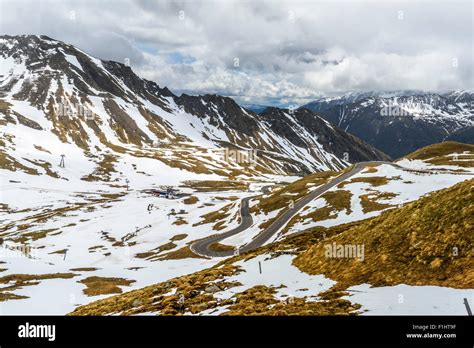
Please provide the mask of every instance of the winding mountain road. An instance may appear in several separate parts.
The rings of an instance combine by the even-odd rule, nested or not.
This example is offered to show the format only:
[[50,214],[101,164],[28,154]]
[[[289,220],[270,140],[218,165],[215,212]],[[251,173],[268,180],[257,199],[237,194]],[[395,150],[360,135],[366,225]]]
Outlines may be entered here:
[[[291,218],[299,212],[306,205],[340,183],[348,179],[358,173],[368,165],[373,164],[388,164],[398,168],[403,168],[398,165],[391,162],[379,161],[372,161],[368,162],[360,162],[355,164],[351,170],[336,177],[329,182],[317,188],[296,202],[282,214],[276,218],[271,225],[257,235],[252,241],[238,249],[239,253],[253,250],[263,245],[283,227],[289,222]],[[242,220],[239,226],[227,232],[211,236],[193,243],[190,247],[193,252],[199,255],[207,257],[226,257],[234,255],[236,251],[230,250],[225,250],[221,251],[213,250],[209,248],[212,244],[217,243],[225,239],[244,231],[253,224],[253,220],[249,210],[249,200],[259,196],[259,195],[248,197],[242,199],[240,212]],[[268,186],[261,189],[265,194],[268,189]]]

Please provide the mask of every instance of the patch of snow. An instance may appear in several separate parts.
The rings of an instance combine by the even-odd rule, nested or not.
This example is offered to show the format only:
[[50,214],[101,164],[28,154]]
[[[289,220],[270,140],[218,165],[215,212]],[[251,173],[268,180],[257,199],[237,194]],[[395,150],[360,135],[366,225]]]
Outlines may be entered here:
[[[243,285],[234,287],[215,293],[214,296],[219,299],[228,299],[237,294],[257,285],[262,285],[276,288],[275,299],[283,300],[288,297],[308,298],[307,300],[317,301],[317,296],[319,293],[327,290],[336,283],[322,275],[310,275],[301,271],[296,267],[292,265],[293,255],[281,255],[277,257],[269,259],[268,255],[262,254],[246,261],[240,261],[233,264],[242,268],[242,272],[236,275],[224,279],[228,282],[237,281]],[[261,266],[262,274],[260,271],[259,262]]]
[[400,284],[395,286],[377,287],[372,287],[367,284],[356,285],[346,290],[351,294],[343,298],[362,305],[361,310],[367,310],[362,314],[369,315],[467,315],[466,309],[463,301],[466,297],[470,304],[474,304],[474,289],[457,289],[445,287],[433,286],[415,286]]

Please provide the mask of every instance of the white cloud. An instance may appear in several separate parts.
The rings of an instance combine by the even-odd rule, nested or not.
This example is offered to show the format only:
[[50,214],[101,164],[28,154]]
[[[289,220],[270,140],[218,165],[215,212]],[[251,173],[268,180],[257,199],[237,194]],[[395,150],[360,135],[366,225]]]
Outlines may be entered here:
[[[443,90],[469,88],[473,87],[473,25],[471,1],[367,1],[239,1],[232,0],[218,1],[134,1],[128,0],[110,1],[0,0],[1,18],[0,31],[7,34],[44,34],[74,44],[100,58],[120,61],[130,57],[133,69],[141,75],[173,90],[191,93],[215,93],[234,96],[241,101],[263,103],[280,99],[297,103],[322,94],[337,94],[355,90],[393,90],[406,89]],[[75,15],[75,20],[70,19],[71,10]],[[233,66],[237,57],[240,66]],[[455,58],[459,66],[452,67]]]

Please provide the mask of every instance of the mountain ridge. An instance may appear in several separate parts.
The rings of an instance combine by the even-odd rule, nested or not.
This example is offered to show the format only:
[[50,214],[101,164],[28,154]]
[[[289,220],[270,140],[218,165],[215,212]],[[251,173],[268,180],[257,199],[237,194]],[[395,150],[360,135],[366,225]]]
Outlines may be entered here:
[[[336,129],[317,115],[280,109],[278,113],[267,112],[263,117],[241,107],[232,98],[210,94],[199,96],[175,95],[166,87],[160,87],[157,83],[138,77],[129,66],[117,62],[100,60],[71,45],[43,36],[0,36],[0,57],[2,64],[0,87],[3,123],[13,125],[17,123],[30,128],[55,134],[62,143],[73,143],[83,150],[87,157],[91,155],[102,157],[108,152],[119,152],[116,156],[119,163],[123,154],[157,159],[169,166],[176,166],[188,171],[222,175],[234,175],[238,170],[242,173],[279,174],[286,175],[341,168],[356,160],[388,159],[386,155],[360,140]],[[231,151],[253,151],[259,154],[256,165],[249,170],[248,163],[224,163],[217,158],[217,163],[208,163],[213,151],[227,148]],[[6,147],[6,154],[24,166],[30,166]],[[291,129],[275,126],[283,119]],[[17,145],[13,139],[9,145],[12,150]],[[28,135],[23,140],[28,141],[36,137]],[[301,122],[300,114],[305,114],[306,121]],[[58,115],[62,110],[68,110],[67,115]],[[317,120],[309,123],[308,118]]]
[[460,133],[458,140],[474,142],[469,132],[463,135],[463,131],[474,125],[474,92],[466,90],[442,93],[424,92],[420,91],[380,92],[355,93],[333,98],[322,98],[301,107],[310,109],[316,112],[331,123],[360,138],[394,158],[400,157],[422,147],[449,139],[456,140],[456,134]]

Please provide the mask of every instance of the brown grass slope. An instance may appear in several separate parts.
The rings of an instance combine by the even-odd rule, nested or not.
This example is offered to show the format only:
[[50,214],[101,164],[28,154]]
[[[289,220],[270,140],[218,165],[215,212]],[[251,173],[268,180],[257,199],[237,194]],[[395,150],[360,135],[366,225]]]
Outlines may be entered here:
[[427,146],[417,150],[405,156],[405,158],[414,159],[418,159],[422,160],[430,158],[444,156],[449,155],[453,153],[461,153],[466,151],[470,152],[474,152],[474,145],[466,144],[453,141],[447,141]]
[[[359,307],[349,301],[338,298],[329,298],[324,302],[307,302],[303,299],[297,299],[290,303],[275,301],[272,288],[258,286],[247,289],[231,299],[221,300],[216,299],[211,292],[205,290],[212,286],[217,286],[221,291],[240,284],[227,282],[224,278],[236,274],[242,270],[233,264],[238,261],[250,259],[261,254],[267,254],[273,257],[285,253],[297,254],[306,250],[312,245],[322,240],[324,236],[332,236],[360,222],[330,228],[318,227],[309,232],[290,237],[278,243],[274,243],[260,248],[256,250],[226,259],[211,268],[132,291],[93,302],[76,308],[70,315],[108,315],[112,314],[131,315],[152,312],[163,315],[181,315],[189,312],[196,314],[209,309],[231,305],[223,315],[293,315],[297,314],[306,315],[350,314]],[[183,301],[179,301],[182,295]],[[174,293],[170,294],[171,289]]]
[[[474,288],[473,254],[474,198],[474,179],[434,193],[404,207],[385,212],[378,217],[327,228],[318,226],[296,235],[290,236],[282,241],[264,246],[253,251],[229,258],[210,268],[154,285],[97,301],[78,307],[70,315],[103,315],[118,314],[127,315],[153,312],[162,315],[181,315],[187,313],[197,313],[228,305],[223,315],[328,315],[355,314],[359,306],[341,298],[347,292],[341,291],[352,285],[367,283],[377,286],[399,284],[437,285],[461,288]],[[237,294],[232,299],[218,300],[208,288],[216,286],[222,290],[238,285],[225,279],[241,271],[235,264],[237,261],[250,259],[262,253],[275,258],[283,253],[297,255],[293,263],[303,271],[312,274],[324,274],[339,282],[332,289],[318,296],[324,301],[310,302],[298,297],[291,301],[278,301],[273,295],[275,289],[262,286],[251,287]],[[326,259],[324,246],[334,242],[341,244],[365,244],[365,258],[363,262],[352,259]]]
[[[459,288],[474,288],[474,178],[458,184],[450,188],[435,192],[402,208],[385,212],[380,216],[366,221],[324,241],[313,246],[301,254],[294,260],[294,264],[303,271],[312,274],[324,274],[330,278],[339,281],[341,287],[363,283],[367,283],[377,286],[400,284],[425,285],[435,285]],[[365,256],[363,261],[353,258],[334,258],[325,256],[326,246],[334,243],[341,245],[364,245]]]
[[[405,156],[405,158],[416,160],[423,160],[434,165],[456,165],[462,167],[474,167],[474,145],[467,144],[451,141],[447,141],[441,143],[430,145]],[[455,153],[459,154],[457,160],[451,156]]]
[[325,184],[331,177],[344,172],[343,170],[339,173],[331,171],[324,171],[326,172],[315,173],[304,177],[296,181],[274,190],[269,195],[259,198],[258,199],[258,203],[250,209],[252,213],[259,213],[262,211],[266,214],[275,210],[288,207],[289,202],[291,201],[295,202],[310,192],[309,189],[312,186],[319,186]]

